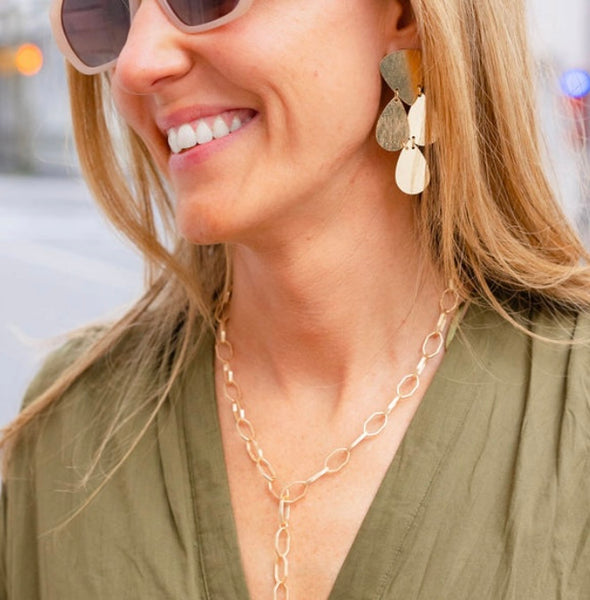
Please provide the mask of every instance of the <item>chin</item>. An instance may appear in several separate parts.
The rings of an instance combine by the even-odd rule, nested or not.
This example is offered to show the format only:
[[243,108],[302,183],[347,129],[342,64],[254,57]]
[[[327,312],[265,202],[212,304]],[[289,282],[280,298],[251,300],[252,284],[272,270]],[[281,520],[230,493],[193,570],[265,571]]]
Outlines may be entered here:
[[210,245],[224,242],[227,238],[220,229],[204,218],[194,219],[184,219],[177,216],[176,225],[178,234],[188,242],[197,245]]
[[240,233],[241,228],[236,221],[234,211],[229,208],[222,209],[223,202],[221,199],[204,204],[191,202],[188,206],[178,203],[176,213],[176,226],[178,234],[189,242],[198,245],[209,245],[233,241]]

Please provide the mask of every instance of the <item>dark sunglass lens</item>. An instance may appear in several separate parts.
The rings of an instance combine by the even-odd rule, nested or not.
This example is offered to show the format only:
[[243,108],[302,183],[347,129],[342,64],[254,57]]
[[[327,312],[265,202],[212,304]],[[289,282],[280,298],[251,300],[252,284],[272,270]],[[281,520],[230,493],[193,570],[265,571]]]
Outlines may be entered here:
[[126,41],[130,25],[130,13],[128,0],[63,0],[62,11],[62,19],[63,29],[70,45],[80,60],[89,67],[99,67],[110,62],[118,57]]
[[189,26],[196,26],[208,23],[227,15],[235,9],[241,0],[168,0],[168,4],[179,20]]

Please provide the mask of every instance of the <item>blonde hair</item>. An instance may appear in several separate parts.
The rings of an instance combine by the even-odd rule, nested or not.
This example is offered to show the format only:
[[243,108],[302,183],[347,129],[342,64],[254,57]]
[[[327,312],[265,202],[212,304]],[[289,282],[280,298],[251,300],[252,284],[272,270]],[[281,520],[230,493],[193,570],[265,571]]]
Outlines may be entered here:
[[[512,300],[522,299],[554,310],[590,307],[590,276],[586,251],[560,209],[543,171],[535,114],[535,104],[526,40],[524,6],[521,0],[411,0],[422,41],[424,75],[430,110],[429,125],[438,140],[427,151],[432,173],[431,184],[418,203],[418,218],[423,244],[446,280],[452,280],[462,298],[489,304],[508,319],[513,321]],[[166,187],[142,141],[123,124],[122,140],[114,142],[109,85],[106,76],[84,76],[69,68],[69,81],[76,140],[83,172],[96,199],[111,222],[144,253],[146,268],[146,293],[124,317],[110,327],[5,429],[1,445],[13,444],[27,425],[58,399],[86,371],[121,342],[132,328],[140,327],[143,338],[132,356],[137,368],[131,368],[112,425],[96,455],[94,467],[116,429],[126,420],[151,407],[142,429],[118,464],[131,452],[154,419],[172,387],[190,359],[201,335],[214,326],[214,315],[230,279],[230,261],[224,245],[197,247],[180,238],[174,229],[172,204]],[[157,365],[153,386],[141,407],[133,405],[133,373],[142,373],[142,365]],[[163,234],[156,225],[157,214],[161,218]]]

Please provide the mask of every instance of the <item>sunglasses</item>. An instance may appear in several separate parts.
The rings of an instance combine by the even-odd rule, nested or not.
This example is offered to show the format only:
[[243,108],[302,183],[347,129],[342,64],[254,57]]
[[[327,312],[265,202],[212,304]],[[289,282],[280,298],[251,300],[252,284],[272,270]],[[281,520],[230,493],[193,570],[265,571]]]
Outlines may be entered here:
[[[54,0],[51,9],[51,23],[56,42],[68,61],[79,71],[86,74],[94,74],[107,70],[115,63],[126,42],[132,18],[142,0]],[[177,28],[186,33],[198,33],[226,24],[244,14],[254,0],[156,0],[163,11],[169,19]]]

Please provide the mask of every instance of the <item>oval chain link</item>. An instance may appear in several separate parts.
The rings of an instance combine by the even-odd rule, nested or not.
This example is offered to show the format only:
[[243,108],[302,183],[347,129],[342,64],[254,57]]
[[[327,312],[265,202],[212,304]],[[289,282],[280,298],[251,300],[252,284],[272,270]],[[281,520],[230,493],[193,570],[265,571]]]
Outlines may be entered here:
[[335,449],[325,458],[323,468],[304,480],[294,481],[286,485],[280,485],[275,469],[265,456],[256,438],[255,428],[246,416],[245,411],[241,404],[242,393],[230,364],[234,356],[234,348],[227,338],[226,327],[228,317],[222,316],[219,320],[215,348],[216,355],[222,366],[223,371],[224,397],[231,403],[235,426],[238,434],[245,442],[248,455],[267,484],[269,492],[278,501],[280,524],[275,534],[274,547],[275,554],[273,600],[289,600],[289,589],[287,583],[289,571],[289,554],[291,546],[290,516],[291,506],[305,498],[311,485],[326,475],[338,473],[348,465],[353,450],[365,440],[379,436],[388,424],[390,415],[400,400],[406,400],[412,397],[420,387],[422,374],[428,362],[440,354],[444,347],[445,339],[444,331],[451,315],[459,306],[460,298],[451,286],[443,292],[439,302],[440,312],[435,329],[426,336],[421,347],[421,356],[414,371],[402,377],[396,387],[396,394],[383,411],[374,412],[363,422],[361,434],[347,446]]

